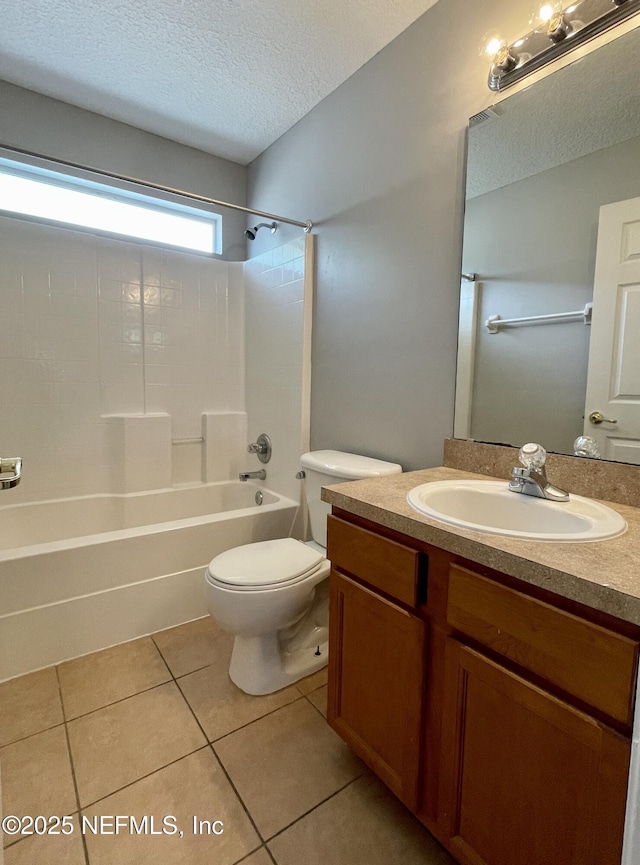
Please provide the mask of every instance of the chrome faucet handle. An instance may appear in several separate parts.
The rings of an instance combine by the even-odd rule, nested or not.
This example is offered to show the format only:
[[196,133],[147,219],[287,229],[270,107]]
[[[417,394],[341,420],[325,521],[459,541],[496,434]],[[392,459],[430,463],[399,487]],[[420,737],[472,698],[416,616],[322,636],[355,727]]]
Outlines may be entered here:
[[539,470],[543,471],[546,461],[547,455],[546,451],[540,444],[531,442],[522,446],[519,451],[519,462],[528,469]]
[[510,491],[530,496],[547,499],[551,501],[564,502],[569,501],[569,494],[565,491],[548,482],[545,466],[546,458],[546,451],[542,446],[536,443],[527,443],[519,450],[519,459],[523,467],[515,466],[512,470],[512,477],[508,487]]
[[248,445],[247,450],[249,453],[253,453],[257,455],[259,460],[263,463],[269,462],[272,454],[272,446],[270,438],[267,434],[260,434],[258,437],[256,442]]

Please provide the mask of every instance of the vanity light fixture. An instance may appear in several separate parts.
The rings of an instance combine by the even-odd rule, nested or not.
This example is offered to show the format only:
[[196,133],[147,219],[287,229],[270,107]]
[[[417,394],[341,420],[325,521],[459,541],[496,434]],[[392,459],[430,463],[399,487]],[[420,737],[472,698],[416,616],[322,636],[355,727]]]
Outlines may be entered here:
[[489,57],[491,64],[488,82],[490,89],[494,91],[502,90],[570,50],[602,33],[640,11],[640,0],[577,0],[569,5],[564,5],[563,0],[543,0],[535,5],[529,18],[530,32],[512,44],[508,44],[495,30],[487,34],[482,41],[481,54]]

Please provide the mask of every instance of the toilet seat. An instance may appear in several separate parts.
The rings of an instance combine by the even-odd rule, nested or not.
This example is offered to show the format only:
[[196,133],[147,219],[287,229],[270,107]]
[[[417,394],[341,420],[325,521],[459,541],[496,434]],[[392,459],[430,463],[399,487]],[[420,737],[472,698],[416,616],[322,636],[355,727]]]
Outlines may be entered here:
[[206,576],[208,581],[223,588],[236,591],[257,591],[288,586],[314,576],[326,566],[326,558],[321,548],[315,549],[304,543],[292,538],[285,538],[248,544],[233,548],[215,557],[208,566]]

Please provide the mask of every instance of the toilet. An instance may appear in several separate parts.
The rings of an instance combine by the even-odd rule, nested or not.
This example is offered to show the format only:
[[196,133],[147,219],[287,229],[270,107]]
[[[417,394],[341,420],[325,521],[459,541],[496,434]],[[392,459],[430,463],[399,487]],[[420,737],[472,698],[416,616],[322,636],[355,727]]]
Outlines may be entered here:
[[279,690],[324,667],[328,659],[328,580],[330,564],[326,557],[326,519],[331,507],[320,500],[321,486],[352,480],[400,473],[403,469],[397,464],[339,451],[323,450],[303,454],[299,461],[305,473],[305,489],[313,540],[305,543],[290,537],[253,543],[233,548],[215,557],[207,567],[205,576],[209,613],[222,629],[235,635],[229,673],[231,679],[244,693],[262,695]]

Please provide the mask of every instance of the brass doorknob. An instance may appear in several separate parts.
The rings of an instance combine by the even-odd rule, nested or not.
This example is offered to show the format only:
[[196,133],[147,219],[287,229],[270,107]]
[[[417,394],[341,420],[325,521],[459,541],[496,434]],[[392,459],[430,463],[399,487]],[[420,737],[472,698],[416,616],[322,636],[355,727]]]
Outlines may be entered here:
[[616,419],[609,419],[603,416],[601,412],[597,411],[590,412],[589,420],[592,424],[597,425],[604,423],[609,423],[614,424],[618,423]]

